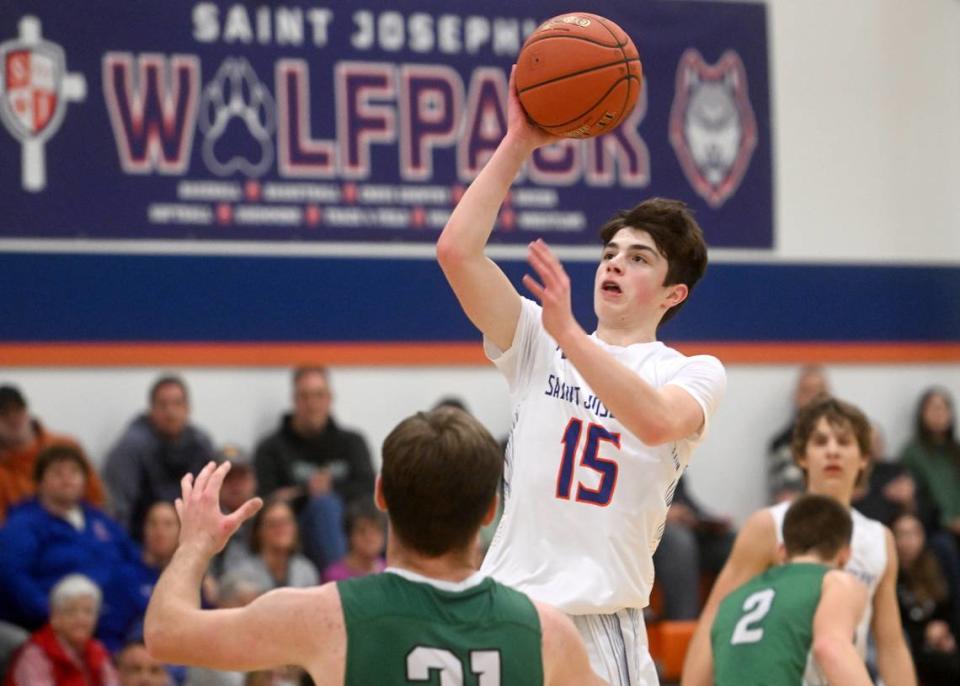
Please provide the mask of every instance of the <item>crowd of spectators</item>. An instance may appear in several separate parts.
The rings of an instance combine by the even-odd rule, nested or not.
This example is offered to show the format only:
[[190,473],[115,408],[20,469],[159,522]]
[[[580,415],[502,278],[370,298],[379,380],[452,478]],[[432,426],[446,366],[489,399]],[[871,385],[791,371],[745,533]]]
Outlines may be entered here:
[[281,416],[276,430],[263,437],[250,453],[233,444],[217,448],[207,431],[191,422],[189,389],[181,377],[161,375],[148,390],[148,408],[129,422],[105,456],[99,474],[76,440],[48,431],[30,412],[23,391],[11,385],[0,385],[0,676],[11,686],[31,684],[117,686],[227,686],[308,682],[305,674],[289,669],[248,675],[157,664],[142,644],[142,621],[153,588],[177,547],[179,523],[174,505],[184,473],[197,474],[207,462],[229,460],[233,466],[223,486],[220,505],[229,512],[254,495],[263,496],[266,505],[238,533],[213,564],[202,588],[206,607],[237,607],[276,587],[317,585],[322,578],[339,579],[381,571],[384,567],[385,518],[373,505],[374,470],[368,445],[362,434],[340,426],[332,416],[332,395],[325,367],[296,368],[292,381],[292,411]]
[[[230,512],[255,494],[264,497],[264,508],[240,530],[214,562],[202,590],[207,607],[239,607],[274,587],[305,586],[384,570],[385,516],[373,506],[374,467],[364,435],[340,425],[332,415],[333,397],[326,368],[308,367],[293,370],[291,411],[280,415],[276,427],[248,450],[232,444],[217,448],[208,433],[191,422],[189,388],[178,375],[160,376],[149,389],[147,410],[130,420],[103,460],[100,474],[75,439],[50,431],[31,412],[21,389],[0,384],[0,672],[11,685],[34,683],[140,686],[222,686],[306,682],[306,676],[293,672],[242,674],[160,665],[148,655],[142,643],[142,620],[152,589],[176,549],[179,525],[174,505],[184,473],[197,473],[210,459],[233,463],[221,490],[222,509]],[[871,474],[853,506],[894,531],[900,568],[898,595],[904,627],[923,685],[960,684],[960,453],[953,400],[945,388],[930,388],[918,399],[913,435],[895,456],[885,448],[881,427],[874,427]],[[678,484],[655,561],[662,600],[659,618],[685,620],[697,617],[706,581],[722,567],[736,535],[731,520],[695,500],[684,478]],[[769,503],[788,500],[803,490],[803,476],[789,455],[792,421],[771,437],[766,464]],[[830,386],[824,369],[812,366],[801,368],[792,400],[796,410]]]

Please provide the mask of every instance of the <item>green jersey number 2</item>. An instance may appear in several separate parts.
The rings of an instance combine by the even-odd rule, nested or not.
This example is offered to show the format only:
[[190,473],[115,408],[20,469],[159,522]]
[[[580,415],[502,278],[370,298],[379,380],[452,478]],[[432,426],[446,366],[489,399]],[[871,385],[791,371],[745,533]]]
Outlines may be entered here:
[[[418,646],[409,652],[406,662],[408,682],[430,682],[432,670],[439,672],[440,686],[464,686],[464,667],[460,659],[450,651],[440,648]],[[479,686],[500,686],[500,652],[496,650],[478,650],[470,652],[470,671],[477,676]]]
[[752,594],[746,598],[742,607],[745,613],[735,626],[731,641],[733,645],[749,643],[755,643],[761,640],[763,636],[763,628],[755,625],[761,622],[770,610],[775,594],[774,589],[768,588]]

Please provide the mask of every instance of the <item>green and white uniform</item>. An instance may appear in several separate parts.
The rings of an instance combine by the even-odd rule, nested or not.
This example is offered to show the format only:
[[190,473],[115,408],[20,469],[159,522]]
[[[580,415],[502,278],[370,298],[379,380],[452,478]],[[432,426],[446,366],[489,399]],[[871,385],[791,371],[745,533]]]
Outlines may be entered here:
[[783,566],[773,567],[736,589],[721,602],[711,630],[715,686],[799,686],[803,683],[826,683],[810,656],[813,630],[813,620],[821,595],[823,577],[830,569],[827,565],[807,563],[792,563]]
[[543,686],[543,675],[541,626],[536,608],[526,596],[479,573],[459,583],[435,580],[402,569],[390,568],[385,573],[337,582],[347,634],[346,686],[407,686],[413,682],[444,686]]

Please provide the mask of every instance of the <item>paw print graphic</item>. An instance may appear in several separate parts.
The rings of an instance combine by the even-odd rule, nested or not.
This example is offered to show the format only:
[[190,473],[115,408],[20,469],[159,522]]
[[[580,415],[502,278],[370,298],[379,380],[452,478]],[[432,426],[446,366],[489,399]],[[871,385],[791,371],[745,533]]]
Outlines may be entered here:
[[204,136],[202,151],[204,161],[211,172],[220,176],[227,176],[237,172],[253,178],[263,175],[273,162],[274,153],[272,135],[275,129],[275,108],[272,96],[259,80],[250,63],[244,58],[226,58],[214,78],[204,89],[200,105],[199,127]]

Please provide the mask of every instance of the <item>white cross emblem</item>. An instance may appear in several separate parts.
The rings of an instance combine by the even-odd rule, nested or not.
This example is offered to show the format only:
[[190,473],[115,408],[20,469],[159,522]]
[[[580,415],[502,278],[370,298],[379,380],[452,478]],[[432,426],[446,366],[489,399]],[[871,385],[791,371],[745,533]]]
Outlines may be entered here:
[[84,101],[86,94],[86,81],[81,73],[66,73],[64,52],[60,46],[42,39],[40,20],[32,16],[25,16],[20,20],[18,38],[0,44],[0,119],[8,130],[22,145],[22,185],[25,190],[37,192],[46,186],[44,143],[57,131],[63,120],[67,101]]

